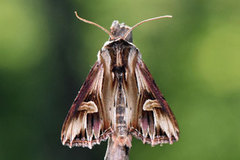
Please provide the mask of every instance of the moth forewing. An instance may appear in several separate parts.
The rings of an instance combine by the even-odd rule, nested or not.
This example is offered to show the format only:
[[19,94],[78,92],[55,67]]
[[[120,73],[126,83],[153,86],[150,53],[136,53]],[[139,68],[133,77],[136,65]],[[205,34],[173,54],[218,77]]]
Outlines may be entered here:
[[106,140],[108,137],[109,130],[106,130],[110,127],[110,123],[106,123],[109,121],[108,117],[105,113],[102,103],[102,95],[101,91],[103,78],[103,64],[97,61],[91,70],[86,80],[80,90],[71,107],[63,125],[62,130],[61,139],[63,144],[70,146],[68,147],[77,146],[87,147],[91,148],[94,144],[98,143],[103,140]]
[[[102,49],[98,52],[98,61],[99,61],[103,64],[103,68],[104,72],[103,77],[102,88],[100,88],[101,91],[103,96],[102,97],[101,101],[103,105],[104,114],[109,117],[107,123],[114,123],[114,110],[113,111],[114,101],[114,95],[116,87],[115,87],[113,82],[114,78],[114,76],[111,71],[111,57],[107,48],[104,47],[109,44],[108,40],[104,45]],[[110,117],[112,116],[113,116],[111,119]]]
[[126,89],[126,94],[128,98],[127,100],[128,108],[129,111],[127,115],[128,117],[128,123],[131,130],[132,127],[136,127],[138,122],[138,107],[136,107],[138,103],[138,99],[139,94],[137,81],[136,78],[137,78],[135,73],[136,63],[139,56],[141,56],[134,45],[133,44],[129,50],[127,62],[126,73],[126,81],[125,85]]
[[[155,132],[153,135],[152,134],[149,127],[147,135],[144,131],[145,136],[140,136],[141,140],[142,138],[144,142],[150,143],[153,145],[164,143],[168,143],[172,144],[173,141],[177,141],[178,139],[179,130],[174,116],[172,112],[165,99],[158,88],[153,79],[152,76],[146,66],[141,59],[138,59],[138,61],[136,69],[137,78],[139,86],[143,91],[144,95],[142,100],[143,102],[139,107],[143,109],[143,112],[150,112],[153,114],[146,114],[148,115],[142,118],[148,118],[148,127],[152,126],[154,123],[154,128]],[[145,121],[143,119],[142,123],[140,120],[140,126],[142,126],[146,127]],[[149,118],[154,119],[154,122],[149,121]],[[141,134],[141,131],[137,131],[140,132],[137,134]],[[146,130],[146,128],[143,129]]]

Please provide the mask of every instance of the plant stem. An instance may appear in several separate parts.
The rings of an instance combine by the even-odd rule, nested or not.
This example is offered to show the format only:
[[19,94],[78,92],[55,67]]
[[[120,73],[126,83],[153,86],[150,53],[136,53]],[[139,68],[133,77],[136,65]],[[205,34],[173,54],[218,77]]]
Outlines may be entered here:
[[129,160],[129,147],[126,146],[114,145],[114,143],[111,137],[110,137],[108,141],[108,144],[104,160]]

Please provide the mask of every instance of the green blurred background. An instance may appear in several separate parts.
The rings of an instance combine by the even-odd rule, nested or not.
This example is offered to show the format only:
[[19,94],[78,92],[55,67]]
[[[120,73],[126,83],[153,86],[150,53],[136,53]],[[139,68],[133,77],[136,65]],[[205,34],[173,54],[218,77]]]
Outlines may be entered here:
[[96,146],[91,150],[84,148],[69,148],[61,145],[60,138],[61,127],[68,110],[91,67],[97,59],[96,54],[108,38],[106,34],[95,27],[79,21],[73,13],[76,9],[80,16],[96,22],[105,27],[109,28],[113,20],[118,20],[131,26],[144,19],[167,14],[173,15],[173,19],[166,19],[147,23],[135,29],[133,33],[134,43],[140,50],[147,65],[159,87],[168,101],[178,121],[180,129],[180,141],[171,145],[167,145],[152,147],[134,139],[130,155],[130,160],[161,159],[220,159],[240,159],[240,71],[240,18],[240,1],[234,0],[225,1],[221,0],[139,0],[132,1],[126,0],[116,1],[104,0],[100,1],[62,0],[57,1],[51,0],[41,0],[37,1],[25,0],[0,0],[0,96],[1,100],[0,123],[0,160],[21,159],[27,160],[74,159],[103,159],[106,147],[106,142]]

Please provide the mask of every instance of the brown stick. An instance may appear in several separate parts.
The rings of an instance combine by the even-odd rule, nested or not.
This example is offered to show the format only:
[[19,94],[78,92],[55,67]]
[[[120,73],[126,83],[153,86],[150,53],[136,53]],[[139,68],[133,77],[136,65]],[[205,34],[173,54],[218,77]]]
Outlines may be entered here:
[[110,137],[108,141],[108,144],[104,160],[129,160],[129,147],[126,146],[114,145],[114,143],[111,137]]

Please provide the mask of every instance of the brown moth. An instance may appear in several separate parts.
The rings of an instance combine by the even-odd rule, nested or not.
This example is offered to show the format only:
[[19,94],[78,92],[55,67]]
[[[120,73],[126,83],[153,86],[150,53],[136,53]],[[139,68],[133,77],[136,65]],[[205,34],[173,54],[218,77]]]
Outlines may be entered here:
[[93,22],[88,21],[78,16],[75,11],[76,16],[83,21],[94,25],[100,28],[109,34],[110,38],[98,53],[98,58],[86,79],[72,105],[67,115],[62,128],[61,136],[62,144],[70,147],[77,146],[92,148],[92,146],[111,137],[116,145],[131,147],[131,142],[132,136],[154,146],[159,144],[168,143],[172,144],[174,141],[178,141],[179,133],[178,125],[172,112],[168,104],[155,83],[149,71],[141,58],[141,55],[138,48],[132,43],[131,32],[137,26],[145,22],[172,16],[164,16],[148,19],[141,22],[132,27],[129,27],[123,24],[119,24],[117,20],[113,22],[110,32],[99,25]]

